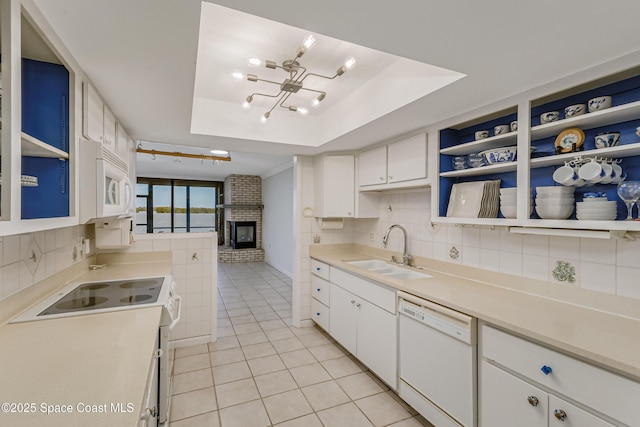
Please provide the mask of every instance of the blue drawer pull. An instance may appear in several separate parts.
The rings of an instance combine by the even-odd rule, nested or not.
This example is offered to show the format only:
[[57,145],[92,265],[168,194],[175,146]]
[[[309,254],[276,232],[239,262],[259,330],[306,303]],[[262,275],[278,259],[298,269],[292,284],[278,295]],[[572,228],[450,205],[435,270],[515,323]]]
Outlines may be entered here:
[[320,271],[320,267],[316,267],[316,270],[319,271]]
[[321,316],[319,315],[322,313],[318,312],[316,314],[317,316]]
[[317,292],[320,292],[321,290],[321,288],[317,288]]
[[541,369],[541,371],[546,375],[550,375],[548,374],[552,373],[552,368],[550,366],[544,365]]

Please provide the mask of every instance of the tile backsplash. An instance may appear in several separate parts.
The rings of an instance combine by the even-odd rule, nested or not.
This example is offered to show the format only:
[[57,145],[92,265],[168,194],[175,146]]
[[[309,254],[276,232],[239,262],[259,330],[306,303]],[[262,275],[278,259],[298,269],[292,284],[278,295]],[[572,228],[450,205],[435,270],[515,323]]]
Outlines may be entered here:
[[[92,255],[82,252],[82,238],[88,238],[93,239],[93,226],[80,225],[52,230],[0,237],[0,300],[7,298],[11,295],[53,275]],[[92,253],[96,249],[92,248]]]
[[[640,240],[616,239],[607,240],[584,238],[513,234],[505,229],[486,227],[462,226],[439,224],[432,226],[430,211],[430,189],[424,189],[408,192],[383,193],[379,205],[380,215],[378,219],[364,219],[346,220],[344,230],[321,230],[314,221],[311,225],[310,235],[319,237],[320,243],[356,243],[382,249],[382,237],[389,226],[396,223],[404,226],[409,234],[408,251],[414,255],[542,280],[561,285],[570,286],[626,297],[640,298]],[[393,230],[390,235],[388,249],[402,252],[402,233],[398,230]]]

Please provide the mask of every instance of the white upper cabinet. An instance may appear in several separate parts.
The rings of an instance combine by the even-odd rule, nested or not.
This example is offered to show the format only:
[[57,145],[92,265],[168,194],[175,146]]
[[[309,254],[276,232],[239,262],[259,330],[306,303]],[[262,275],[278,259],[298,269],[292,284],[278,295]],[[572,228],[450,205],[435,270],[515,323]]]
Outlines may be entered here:
[[116,125],[116,133],[115,144],[116,154],[123,160],[128,163],[129,158],[130,140],[131,140],[123,126],[119,122]]
[[320,218],[374,218],[378,216],[377,195],[361,194],[357,192],[355,184],[355,156],[351,154],[342,154],[338,155],[329,155],[317,156],[314,160],[314,216]]
[[89,82],[83,82],[82,91],[83,89],[83,134],[86,138],[94,141],[103,142],[104,136],[104,128],[103,117],[104,103],[95,89]]
[[358,153],[358,185],[360,191],[379,191],[383,190],[421,187],[429,185],[427,174],[427,141],[426,134],[422,133],[387,145]]
[[112,152],[116,153],[116,119],[114,115],[105,103],[103,113],[103,140],[104,146]]
[[377,148],[359,153],[358,157],[359,165],[358,175],[359,179],[359,185],[364,186],[385,184],[387,181],[387,146],[383,146]]
[[422,134],[388,145],[388,183],[394,183],[413,180],[425,179],[427,176],[427,143],[425,134]]

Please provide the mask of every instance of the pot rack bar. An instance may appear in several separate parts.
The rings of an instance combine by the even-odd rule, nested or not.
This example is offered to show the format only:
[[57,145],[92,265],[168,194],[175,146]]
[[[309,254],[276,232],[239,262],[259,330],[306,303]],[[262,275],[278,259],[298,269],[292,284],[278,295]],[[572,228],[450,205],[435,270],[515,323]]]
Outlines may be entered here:
[[231,161],[231,157],[229,156],[226,157],[210,155],[175,152],[172,152],[149,149],[144,149],[139,147],[135,149],[137,153],[142,153],[154,155],[159,155],[177,157],[191,158],[202,159],[208,160]]

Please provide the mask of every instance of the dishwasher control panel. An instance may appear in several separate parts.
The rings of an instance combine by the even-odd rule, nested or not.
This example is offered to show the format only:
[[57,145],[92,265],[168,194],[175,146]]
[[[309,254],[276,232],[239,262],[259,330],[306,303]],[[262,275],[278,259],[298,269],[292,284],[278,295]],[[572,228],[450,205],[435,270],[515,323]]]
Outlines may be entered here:
[[[415,304],[406,300],[400,299],[398,308],[399,314],[407,316],[445,334],[467,343],[471,343],[472,339],[472,318],[461,313],[455,312],[455,317],[448,315],[447,312],[454,311],[441,306],[442,311]],[[468,321],[466,321],[465,317],[468,317]]]

